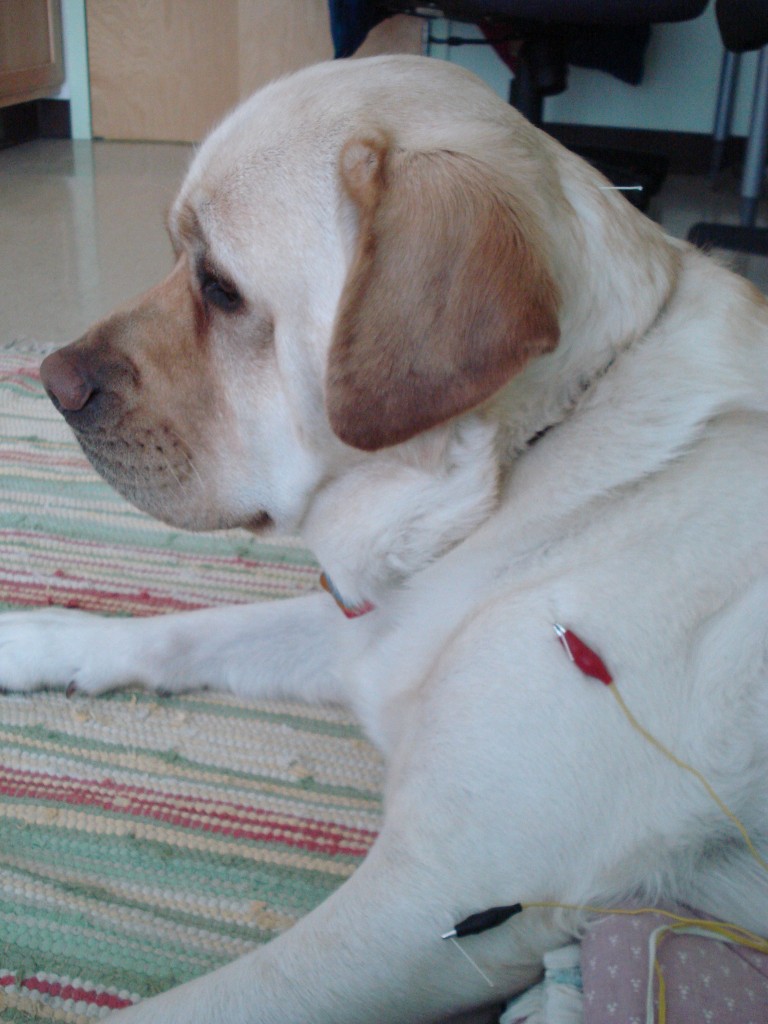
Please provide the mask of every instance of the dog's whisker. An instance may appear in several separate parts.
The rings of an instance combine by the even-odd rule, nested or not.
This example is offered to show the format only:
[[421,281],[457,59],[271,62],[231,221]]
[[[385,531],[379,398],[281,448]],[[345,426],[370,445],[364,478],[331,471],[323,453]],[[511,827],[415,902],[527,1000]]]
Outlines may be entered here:
[[[181,434],[174,428],[169,426],[167,429],[170,434],[179,444],[188,466],[191,471],[197,478],[200,485],[204,488],[204,482],[200,474],[190,453],[190,447]],[[180,487],[182,486],[179,480]]]
[[165,452],[162,449],[160,453],[161,454],[167,469],[177,484],[179,491],[183,493],[184,485],[174,469],[171,461]]

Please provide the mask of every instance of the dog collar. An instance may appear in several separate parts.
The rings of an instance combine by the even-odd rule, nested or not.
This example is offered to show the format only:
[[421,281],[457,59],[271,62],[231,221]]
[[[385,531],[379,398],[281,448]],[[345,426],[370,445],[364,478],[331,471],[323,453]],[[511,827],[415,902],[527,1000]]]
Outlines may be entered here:
[[370,601],[364,601],[356,605],[350,604],[344,599],[325,572],[320,575],[320,584],[324,590],[330,594],[334,599],[339,607],[347,618],[351,619],[359,617],[373,610],[375,606]]

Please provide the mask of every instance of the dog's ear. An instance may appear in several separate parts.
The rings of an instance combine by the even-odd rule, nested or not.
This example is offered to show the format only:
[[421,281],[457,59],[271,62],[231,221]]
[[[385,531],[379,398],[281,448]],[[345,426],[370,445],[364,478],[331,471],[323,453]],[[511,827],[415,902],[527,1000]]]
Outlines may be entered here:
[[557,291],[532,231],[484,167],[464,156],[443,151],[411,152],[395,149],[379,138],[348,142],[341,155],[342,184],[358,210],[357,250],[341,298],[327,367],[326,400],[331,426],[340,439],[352,446],[371,451],[401,442],[484,402],[533,358],[553,350],[559,338]]

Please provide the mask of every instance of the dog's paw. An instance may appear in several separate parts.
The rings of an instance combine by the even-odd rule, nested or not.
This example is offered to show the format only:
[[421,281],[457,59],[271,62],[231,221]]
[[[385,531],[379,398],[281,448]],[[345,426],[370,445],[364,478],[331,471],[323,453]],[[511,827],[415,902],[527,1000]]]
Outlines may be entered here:
[[93,693],[116,685],[109,668],[110,634],[109,621],[80,611],[60,609],[48,609],[39,611],[3,613],[0,617],[0,691],[28,691],[44,687],[57,687]]

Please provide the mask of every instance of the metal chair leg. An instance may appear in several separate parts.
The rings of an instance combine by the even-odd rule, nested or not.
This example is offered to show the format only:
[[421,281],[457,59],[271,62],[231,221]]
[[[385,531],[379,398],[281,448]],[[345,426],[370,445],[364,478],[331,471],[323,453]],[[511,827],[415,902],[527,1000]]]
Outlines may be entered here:
[[710,169],[710,180],[714,180],[723,166],[726,145],[730,137],[730,133],[741,55],[725,49],[723,53],[720,73],[717,102],[713,130],[713,144]]
[[688,240],[704,248],[713,247],[768,256],[768,228],[755,226],[758,204],[762,192],[766,170],[766,155],[768,148],[768,45],[760,50],[751,117],[751,122],[742,181],[740,219],[740,225],[702,222],[694,225],[688,233]]
[[766,153],[768,149],[768,45],[760,50],[756,79],[749,135],[742,181],[740,218],[742,227],[754,227],[758,203],[763,188],[766,166]]

